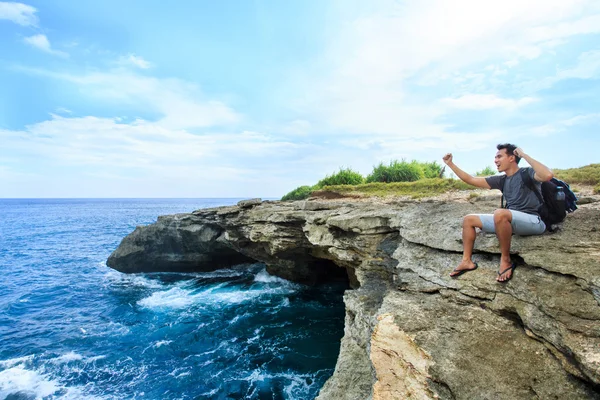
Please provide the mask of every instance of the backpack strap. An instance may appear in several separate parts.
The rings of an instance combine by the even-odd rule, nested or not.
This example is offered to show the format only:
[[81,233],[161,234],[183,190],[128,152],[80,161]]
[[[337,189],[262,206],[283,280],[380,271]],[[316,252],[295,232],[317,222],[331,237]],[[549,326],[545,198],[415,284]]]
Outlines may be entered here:
[[542,196],[535,187],[535,185],[532,178],[528,174],[526,169],[521,169],[520,171],[522,179],[525,184],[530,190],[534,192],[541,204],[545,204]]
[[501,188],[502,195],[501,198],[501,208],[508,208],[508,204],[505,204],[504,199],[505,201],[504,192],[504,186],[506,182],[506,175],[503,175],[503,178]]

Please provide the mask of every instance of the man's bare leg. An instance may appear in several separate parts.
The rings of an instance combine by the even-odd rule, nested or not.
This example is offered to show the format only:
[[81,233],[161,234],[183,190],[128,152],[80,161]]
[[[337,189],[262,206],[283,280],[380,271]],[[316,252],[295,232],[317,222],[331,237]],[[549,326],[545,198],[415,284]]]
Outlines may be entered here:
[[501,252],[500,272],[507,271],[497,277],[497,281],[502,282],[511,278],[513,272],[510,268],[512,264],[510,257],[510,248],[512,236],[512,228],[511,224],[512,220],[512,215],[510,211],[506,209],[499,209],[494,212],[494,221],[496,234],[498,238]]
[[482,228],[482,223],[480,218],[476,215],[466,215],[463,220],[462,234],[463,248],[463,258],[460,264],[456,268],[455,270],[450,273],[450,276],[459,275],[461,270],[470,270],[475,269],[475,265],[471,260],[476,234],[476,228]]

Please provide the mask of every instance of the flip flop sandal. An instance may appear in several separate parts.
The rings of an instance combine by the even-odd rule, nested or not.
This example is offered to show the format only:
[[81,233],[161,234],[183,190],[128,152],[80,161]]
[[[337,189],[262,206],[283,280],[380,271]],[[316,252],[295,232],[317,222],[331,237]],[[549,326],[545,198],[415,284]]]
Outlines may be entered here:
[[454,269],[453,272],[458,272],[454,275],[451,275],[452,278],[455,278],[467,272],[473,271],[477,269],[478,267],[478,265],[475,261],[474,265],[475,267],[471,269],[465,269],[457,270],[459,269]]
[[514,275],[514,271],[516,267],[516,263],[512,263],[510,267],[504,270],[505,271],[498,272],[498,276],[502,276],[502,275],[510,270],[512,270],[513,273],[506,279],[502,281],[496,281],[500,283],[505,283],[511,280],[513,275]]

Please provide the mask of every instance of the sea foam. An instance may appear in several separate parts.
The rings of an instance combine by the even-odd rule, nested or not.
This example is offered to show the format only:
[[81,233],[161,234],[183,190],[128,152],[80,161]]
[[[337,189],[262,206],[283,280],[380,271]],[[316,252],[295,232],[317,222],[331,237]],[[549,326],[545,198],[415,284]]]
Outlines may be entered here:
[[43,398],[52,395],[62,388],[56,381],[55,381],[42,374],[26,369],[21,366],[17,366],[0,371],[0,397],[4,398],[10,395],[18,392],[38,398]]

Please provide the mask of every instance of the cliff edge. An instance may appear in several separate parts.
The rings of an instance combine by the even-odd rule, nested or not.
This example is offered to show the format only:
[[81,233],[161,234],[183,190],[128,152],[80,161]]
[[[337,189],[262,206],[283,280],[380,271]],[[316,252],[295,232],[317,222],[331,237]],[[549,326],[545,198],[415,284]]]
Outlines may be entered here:
[[263,261],[271,274],[299,282],[314,284],[332,279],[346,278],[352,288],[343,295],[346,307],[345,330],[335,371],[321,390],[318,399],[512,399],[600,399],[600,213],[594,202],[569,215],[559,232],[535,237],[514,237],[511,251],[518,266],[511,281],[503,285],[495,281],[500,252],[494,235],[478,235],[474,257],[480,268],[453,280],[448,274],[461,260],[461,221],[465,214],[491,212],[499,203],[495,196],[477,201],[435,201],[342,199],[289,202],[252,201],[230,206],[160,217],[155,224],[138,228],[125,238],[106,264],[122,272],[173,271],[206,271],[248,261]]

